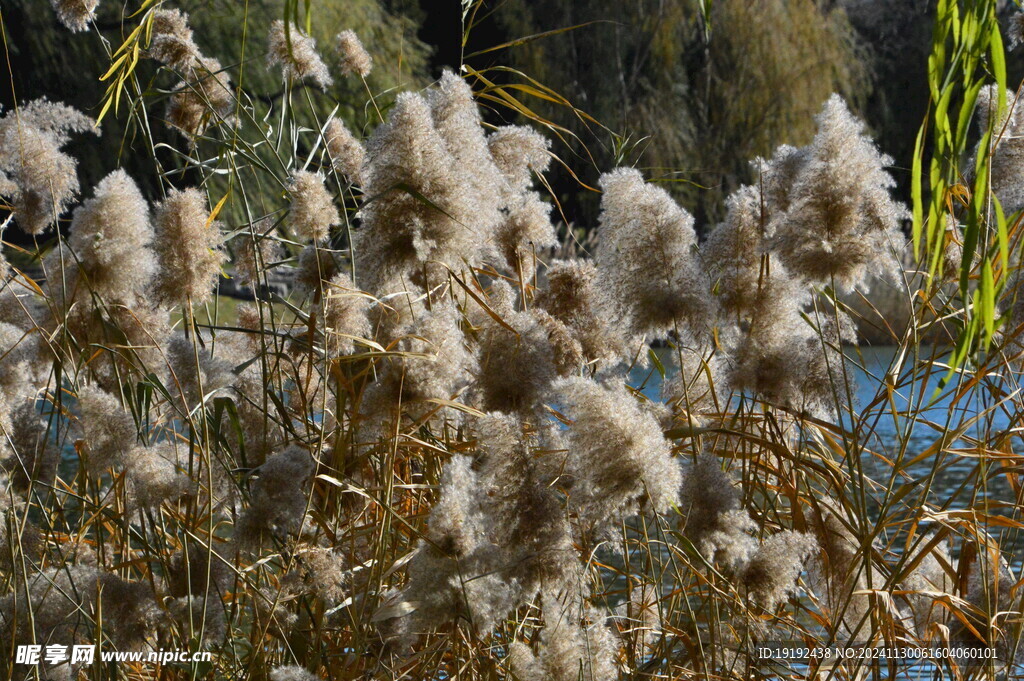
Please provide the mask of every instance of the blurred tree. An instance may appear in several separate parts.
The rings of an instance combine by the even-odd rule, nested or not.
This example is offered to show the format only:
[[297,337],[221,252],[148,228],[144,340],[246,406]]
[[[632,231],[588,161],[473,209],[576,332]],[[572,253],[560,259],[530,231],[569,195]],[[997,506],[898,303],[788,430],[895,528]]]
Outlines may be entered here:
[[[488,62],[507,61],[560,93],[622,137],[617,140],[598,128],[591,135],[577,117],[537,104],[561,124],[598,143],[592,165],[581,152],[568,165],[585,180],[593,181],[598,170],[614,163],[638,163],[651,176],[672,183],[673,192],[705,223],[721,215],[723,197],[742,183],[752,181],[749,161],[782,143],[805,144],[813,133],[813,116],[832,92],[842,93],[857,109],[867,87],[867,73],[846,13],[816,0],[715,0],[706,24],[698,2],[590,0],[556,3],[540,0],[511,0],[494,8],[494,17],[512,38],[598,21],[565,33],[486,55]],[[587,215],[593,219],[595,202],[590,200]]]

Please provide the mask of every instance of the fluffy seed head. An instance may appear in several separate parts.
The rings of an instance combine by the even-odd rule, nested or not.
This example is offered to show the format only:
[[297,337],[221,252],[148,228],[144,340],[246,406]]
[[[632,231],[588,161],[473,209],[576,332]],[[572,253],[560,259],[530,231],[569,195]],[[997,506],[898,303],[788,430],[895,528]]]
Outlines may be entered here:
[[292,199],[288,217],[288,225],[296,235],[304,239],[319,242],[327,237],[331,227],[341,223],[341,218],[330,193],[327,189],[321,175],[307,171],[297,171],[290,177],[288,189]]
[[639,406],[636,399],[620,386],[606,387],[584,378],[566,378],[557,382],[553,388],[573,422],[568,434],[570,455],[568,472],[573,478],[570,499],[582,518],[598,527],[645,509],[663,512],[679,499],[681,471],[656,420]]
[[342,174],[350,184],[362,185],[362,170],[366,160],[366,153],[362,144],[355,138],[342,121],[336,118],[332,118],[324,132],[328,153],[335,170]]
[[148,52],[150,57],[173,69],[186,73],[192,68],[201,57],[199,49],[193,40],[193,33],[188,24],[188,15],[178,9],[168,10],[161,9],[153,12],[152,25],[152,36]]
[[[909,213],[889,195],[896,182],[885,168],[894,161],[879,152],[870,138],[863,133],[863,124],[852,115],[841,97],[833,95],[817,118],[818,134],[803,155],[798,169],[793,174],[787,151],[781,172],[792,177],[788,205],[784,210],[772,210],[772,236],[770,246],[790,271],[814,283],[830,284],[834,282],[845,291],[863,284],[868,271],[885,272],[896,264],[889,250],[902,245],[901,223]],[[765,172],[770,176],[774,171],[771,162]]]
[[539,133],[528,126],[501,126],[487,138],[489,150],[495,163],[502,173],[509,187],[510,194],[517,195],[526,192],[532,184],[533,173],[542,174],[548,169],[552,158],[549,152],[550,142]]
[[302,667],[293,665],[291,666],[283,666],[275,668],[270,673],[270,677],[271,681],[318,681],[318,677]]
[[185,73],[186,80],[182,85],[170,98],[166,118],[169,126],[180,131],[192,144],[212,126],[222,123],[230,125],[236,124],[234,92],[227,74],[218,60],[204,56]]
[[336,36],[336,48],[340,58],[342,75],[355,74],[362,78],[369,76],[373,66],[372,58],[365,49],[357,34],[351,30],[344,30]]
[[79,32],[87,30],[89,24],[95,17],[96,10],[99,4],[99,0],[51,0],[52,5],[61,23],[72,32]]
[[75,210],[68,242],[80,262],[88,286],[105,300],[130,302],[142,295],[151,282],[156,266],[150,246],[153,239],[153,230],[150,223],[149,207],[135,183],[124,171],[118,169],[102,180],[95,190],[94,198],[87,200]]
[[78,192],[77,161],[60,150],[72,133],[91,131],[96,132],[93,121],[73,108],[41,99],[6,113],[0,120],[0,194],[10,199],[18,224],[25,233],[38,234],[46,230],[67,208]]
[[553,262],[547,273],[548,286],[538,295],[537,304],[568,327],[580,344],[585,358],[589,361],[601,364],[614,364],[627,357],[630,352],[629,343],[619,328],[614,325],[605,313],[609,304],[604,291],[599,287],[597,270],[592,261],[583,260]]
[[804,561],[816,547],[816,542],[812,536],[800,532],[784,531],[771,536],[760,545],[744,568],[741,577],[741,581],[752,599],[767,611],[774,611],[794,590],[796,581],[803,569]]
[[745,564],[756,543],[746,534],[756,527],[746,512],[741,509],[739,492],[732,479],[722,470],[717,457],[703,453],[687,471],[680,496],[680,508],[686,519],[684,532],[706,559],[732,566]]
[[281,20],[277,20],[272,24],[268,37],[268,61],[271,66],[280,66],[285,78],[297,81],[308,80],[324,90],[333,83],[330,73],[316,50],[316,40],[304,33],[293,23],[289,22],[288,26]]
[[174,463],[175,455],[174,445],[160,444],[148,447],[140,447],[131,452],[127,472],[131,504],[137,508],[155,509],[165,502],[177,500],[189,490],[191,481],[188,476],[178,471]]
[[305,515],[308,484],[315,468],[315,462],[309,451],[297,446],[292,446],[272,456],[259,468],[257,480],[253,483],[250,506],[239,519],[236,528],[236,537],[242,544],[257,547],[270,535],[284,535],[298,530]]
[[172,190],[165,201],[156,207],[154,216],[155,230],[154,248],[159,266],[155,287],[157,297],[168,303],[201,305],[211,299],[217,276],[226,258],[221,248],[219,223],[211,221],[205,198],[199,190],[192,188],[182,191]]
[[131,460],[131,453],[135,449],[138,438],[136,425],[131,415],[124,411],[119,402],[113,395],[93,386],[84,386],[78,389],[78,402],[80,426],[82,435],[89,452],[89,461],[94,471],[101,472],[112,465],[123,464]]
[[283,259],[283,251],[279,241],[275,238],[273,222],[270,218],[264,218],[253,226],[253,235],[243,234],[233,240],[234,248],[238,249],[234,263],[237,275],[242,284],[254,289],[263,281],[263,276],[267,268]]
[[521,265],[527,270],[532,269],[532,255],[554,245],[557,241],[554,228],[549,217],[551,206],[545,202],[535,193],[529,193],[509,208],[507,214],[497,228],[495,235],[495,242],[508,267],[514,272]]
[[349,276],[343,272],[337,272],[325,286],[325,316],[324,321],[328,342],[328,351],[331,356],[351,354],[355,348],[355,339],[368,339],[372,333],[367,310],[375,302],[369,295],[357,289]]
[[678,206],[664,190],[647,184],[639,172],[628,168],[621,168],[602,176],[600,183],[603,190],[597,258],[599,276],[613,301],[618,319],[635,333],[642,335],[663,333],[679,324],[696,336],[708,333],[708,321],[711,313],[710,286],[694,254],[695,235],[692,216]]
[[[460,271],[466,262],[474,264],[487,239],[482,227],[483,219],[478,216],[479,200],[473,197],[467,167],[456,162],[434,124],[431,109],[421,94],[403,93],[397,97],[387,121],[376,128],[367,148],[369,161],[364,168],[364,193],[376,198],[362,209],[362,226],[354,234],[357,270],[370,291],[376,294],[389,293],[379,289],[385,283],[406,278],[419,285],[424,285],[423,276],[437,282],[446,276],[444,265]],[[495,218],[500,214],[495,210],[490,216]],[[423,274],[425,268],[435,270]]]

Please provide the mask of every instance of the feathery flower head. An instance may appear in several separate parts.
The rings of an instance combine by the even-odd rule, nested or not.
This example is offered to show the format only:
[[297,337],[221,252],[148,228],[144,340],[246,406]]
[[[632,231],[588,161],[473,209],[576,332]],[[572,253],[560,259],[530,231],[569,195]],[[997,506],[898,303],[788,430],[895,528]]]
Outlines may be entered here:
[[471,188],[466,197],[472,204],[470,208],[473,222],[485,237],[491,232],[501,219],[502,193],[503,179],[491,156],[480,112],[468,83],[452,71],[445,69],[436,87],[428,90],[426,95],[434,125],[454,163],[464,171],[464,182]]
[[672,456],[670,444],[666,441],[657,422],[626,389],[620,386],[604,386],[588,379],[573,377],[557,381],[552,389],[565,409],[564,413],[574,421],[568,432],[570,458],[566,472],[573,477],[570,500],[585,521],[599,528],[646,509],[665,513],[678,499],[682,479],[680,467]]
[[441,279],[445,265],[459,271],[465,262],[474,263],[489,235],[482,233],[482,219],[476,214],[480,202],[473,197],[467,167],[456,162],[434,123],[431,110],[423,96],[415,93],[403,93],[398,96],[386,122],[377,127],[367,146],[369,161],[364,168],[364,192],[375,199],[362,208],[362,225],[354,234],[357,271],[369,279],[368,290],[378,295],[389,292],[379,289],[383,284],[404,278],[423,286],[424,270],[428,265],[436,271],[427,273],[428,280]]
[[1008,32],[1009,42],[1009,49],[1014,50],[1022,44],[1024,44],[1024,12],[1018,11],[1012,15]]
[[480,370],[475,380],[484,411],[527,412],[541,406],[541,401],[556,378],[567,375],[582,363],[582,350],[567,328],[560,322],[541,310],[515,311],[510,307],[505,310],[499,301],[495,307],[504,324],[500,324],[488,316],[483,316],[478,359]]
[[704,335],[711,312],[710,285],[700,267],[693,250],[696,240],[693,217],[677,205],[663,189],[645,183],[640,172],[629,168],[621,168],[601,176],[602,196],[597,255],[598,273],[614,304],[617,316],[634,333],[639,335],[662,334],[682,322],[694,335]]
[[507,213],[497,227],[494,237],[499,252],[503,257],[510,270],[514,272],[521,266],[527,271],[531,271],[529,256],[536,252],[554,246],[557,242],[554,227],[551,222],[550,215],[551,206],[540,199],[538,194],[531,192],[526,194],[514,204],[509,206]]
[[[874,143],[863,131],[864,125],[852,115],[841,97],[833,94],[817,117],[818,133],[804,153],[798,170],[792,175],[788,206],[782,210],[771,209],[772,235],[769,245],[791,272],[814,283],[832,284],[846,291],[863,284],[869,271],[885,272],[887,263],[896,264],[888,249],[902,245],[901,221],[908,217],[908,211],[890,196],[896,182],[885,168],[894,161],[878,151]],[[765,173],[770,176],[775,170],[770,163]],[[792,169],[786,165],[781,172],[788,176]]]
[[46,230],[67,208],[78,192],[77,161],[60,150],[68,141],[71,133],[97,132],[91,119],[69,106],[40,99],[6,113],[0,121],[0,193],[9,197],[19,226],[28,234],[39,234]]
[[294,665],[289,666],[283,666],[274,668],[270,673],[270,681],[319,681],[319,677],[304,668]]
[[96,10],[99,4],[99,0],[51,0],[52,5],[61,23],[69,30],[73,32],[79,32],[87,30],[89,24],[95,17]]
[[116,170],[103,179],[95,189],[94,197],[82,203],[74,212],[68,243],[79,260],[89,286],[108,301],[133,301],[142,294],[151,283],[156,264],[150,245],[153,239],[153,229],[150,223],[149,207],[134,181],[122,170]]
[[352,134],[344,123],[340,119],[332,118],[326,127],[324,133],[328,154],[335,170],[340,173],[350,184],[361,185],[363,180],[362,173],[363,167],[366,161],[366,152],[363,146]]
[[307,450],[298,446],[292,446],[268,458],[258,471],[258,477],[252,486],[252,493],[250,505],[239,519],[235,529],[237,539],[243,544],[256,547],[269,535],[280,535],[297,532],[305,516],[308,484],[316,467],[316,462]]
[[197,137],[203,135],[211,126],[223,123],[230,125],[236,125],[234,93],[228,75],[219,61],[210,57],[201,57],[200,61],[186,72],[186,81],[170,97],[166,117],[169,126],[178,130],[194,145]]
[[119,401],[112,395],[99,388],[91,386],[82,386],[77,392],[80,427],[82,435],[89,452],[89,461],[94,471],[99,472],[113,465],[123,465],[129,461],[138,441],[138,432],[132,416],[123,409]]
[[769,276],[779,276],[775,271],[770,274],[762,266],[764,229],[765,225],[761,192],[755,187],[745,186],[730,195],[726,201],[727,213],[725,220],[714,228],[701,249],[702,254],[709,271],[720,309],[724,314],[741,316],[750,313],[752,305]]
[[705,558],[726,565],[734,566],[744,564],[755,547],[755,542],[747,533],[755,529],[755,524],[740,504],[740,492],[729,475],[723,471],[717,458],[709,454],[701,454],[687,471],[682,485],[679,507],[686,519],[684,532]]
[[315,39],[301,31],[294,23],[289,22],[288,27],[283,20],[277,20],[272,24],[268,37],[268,61],[271,66],[280,66],[285,78],[298,81],[308,79],[323,90],[334,83],[328,69],[317,52]]
[[314,243],[303,248],[298,258],[297,271],[295,279],[296,285],[305,291],[312,293],[322,293],[324,283],[330,280],[340,271],[337,253],[327,248],[322,248]]
[[336,48],[341,61],[341,71],[344,76],[355,74],[362,78],[368,77],[372,69],[373,59],[365,49],[359,37],[354,31],[349,29],[338,34],[336,38]]
[[193,39],[193,33],[188,24],[188,15],[177,9],[170,10],[160,9],[153,13],[152,24],[152,35],[148,53],[150,57],[175,70],[186,73],[201,59],[201,54]]
[[803,568],[805,559],[816,549],[817,544],[813,536],[799,532],[783,531],[768,538],[758,547],[742,570],[741,581],[750,597],[763,608],[771,613],[795,590],[795,583]]
[[196,306],[202,305],[211,298],[225,256],[221,248],[221,236],[218,222],[211,221],[205,196],[194,187],[182,191],[172,190],[163,203],[157,205],[154,217],[155,231],[154,248],[159,266],[155,284],[155,293],[162,301],[183,305],[189,302]]
[[331,277],[324,289],[325,299],[324,303],[325,309],[324,323],[328,340],[328,351],[331,356],[351,354],[355,348],[355,339],[368,339],[372,334],[368,313],[369,308],[375,303],[368,294],[358,290],[349,276],[343,272],[338,272]]
[[127,477],[131,505],[138,508],[155,509],[165,502],[178,499],[188,492],[191,486],[190,478],[178,470],[174,462],[175,452],[173,445],[164,443],[147,447],[138,447],[131,452],[127,464]]
[[319,242],[327,237],[331,227],[341,223],[341,218],[332,196],[324,184],[324,179],[320,174],[301,170],[293,173],[289,179],[288,191],[291,197],[291,203],[288,218],[288,225],[296,235],[304,239]]
[[588,361],[614,365],[630,354],[629,342],[617,327],[611,323],[605,312],[609,303],[604,292],[598,285],[597,269],[591,260],[572,260],[553,262],[547,272],[547,287],[540,292],[536,302],[553,317],[567,326],[580,344],[584,356]]
[[533,173],[543,174],[551,164],[550,141],[534,129],[526,126],[501,126],[487,137],[488,147],[496,165],[502,173],[512,195],[517,195],[526,192],[533,182]]

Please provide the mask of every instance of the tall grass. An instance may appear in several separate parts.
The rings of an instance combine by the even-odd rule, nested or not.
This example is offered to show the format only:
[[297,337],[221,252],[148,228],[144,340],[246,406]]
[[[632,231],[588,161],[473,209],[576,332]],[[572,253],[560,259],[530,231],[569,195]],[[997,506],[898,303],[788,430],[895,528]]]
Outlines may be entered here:
[[[728,196],[721,221],[698,241],[694,218],[636,168],[609,169],[592,183],[602,191],[600,220],[586,241],[562,225],[544,176],[560,154],[542,126],[485,123],[479,101],[539,122],[522,95],[546,95],[447,72],[427,89],[384,96],[369,85],[375,50],[348,31],[327,44],[313,40],[298,2],[274,25],[246,25],[268,34],[265,55],[209,55],[196,45],[185,14],[149,1],[126,21],[125,43],[113,49],[105,116],[126,116],[167,193],[150,202],[122,169],[80,192],[66,142],[90,129],[83,114],[51,102],[24,103],[0,118],[0,193],[7,199],[5,225],[36,235],[33,249],[14,250],[0,269],[0,481],[0,668],[13,678],[52,677],[55,667],[14,665],[18,645],[95,643],[105,650],[210,649],[213,662],[57,666],[63,678],[484,679],[747,678],[768,674],[858,679],[898,671],[895,660],[812,658],[788,671],[756,656],[764,644],[948,646],[996,651],[982,663],[938,660],[948,672],[981,679],[1015,669],[1021,622],[1018,589],[1021,472],[1017,453],[1021,306],[1008,287],[1003,333],[950,371],[947,348],[922,342],[966,316],[964,292],[903,264],[909,211],[892,198],[891,166],[838,95],[823,102],[810,143],[751,160],[757,181]],[[870,282],[905,291],[909,322],[885,328],[893,350],[882,368],[860,353],[847,295],[871,302]],[[367,137],[347,127],[320,86],[344,77],[363,87]],[[250,69],[276,74],[283,93],[264,116],[245,86]],[[945,269],[961,268],[959,227],[943,215]],[[224,305],[216,283],[234,275],[255,294],[250,302]],[[152,144],[152,129],[167,124],[179,132],[173,149]],[[141,58],[161,64],[154,85],[137,79]],[[295,284],[289,296],[267,292],[284,272]],[[990,151],[1014,160],[1017,141],[1008,137]],[[1020,219],[1007,220],[1006,243],[1018,247]],[[64,22],[88,29],[91,18],[75,14]],[[64,14],[91,8],[54,0]]]

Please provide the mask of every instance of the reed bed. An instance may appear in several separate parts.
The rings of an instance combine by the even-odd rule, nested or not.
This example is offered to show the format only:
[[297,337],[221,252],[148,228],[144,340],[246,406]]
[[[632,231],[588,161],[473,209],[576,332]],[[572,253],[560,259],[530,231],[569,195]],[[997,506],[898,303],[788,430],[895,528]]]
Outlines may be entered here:
[[[335,78],[367,83],[374,51],[349,30],[320,46],[291,18],[266,27],[266,60],[202,54],[183,11],[149,1],[127,20],[126,43],[113,53],[107,116],[124,116],[144,143],[158,125],[178,131],[176,148],[149,148],[162,194],[151,201],[122,169],[92,187],[79,187],[67,141],[98,131],[90,117],[54,101],[25,102],[0,117],[0,184],[6,228],[35,235],[32,249],[9,248],[0,286],[0,669],[11,678],[312,679],[507,679],[878,678],[900,672],[902,661],[813,659],[790,667],[758,658],[756,648],[783,641],[812,646],[943,646],[996,651],[982,663],[940,660],[937,666],[968,679],[1016,674],[1020,636],[1021,462],[1020,330],[1024,306],[1007,286],[1001,328],[988,352],[949,367],[947,346],[929,344],[965,318],[965,300],[942,279],[960,270],[962,231],[950,216],[942,269],[933,277],[904,262],[909,211],[893,196],[892,166],[839,95],[823,103],[812,142],[752,161],[759,180],[728,197],[724,219],[699,240],[693,217],[637,168],[612,168],[600,176],[601,215],[586,241],[566,225],[545,180],[564,131],[532,114],[516,88],[448,71],[424,91],[375,93],[367,86],[361,121],[345,120],[321,90]],[[85,644],[105,650],[212,650],[209,663],[17,665],[16,646]],[[894,349],[882,372],[858,351],[853,297],[871,306],[868,282],[904,292],[905,325],[873,322]],[[1020,187],[1020,141],[1009,133],[993,142],[994,188],[1009,216]],[[282,94],[270,104],[248,95],[242,74],[268,68],[281,78]],[[88,30],[96,1],[52,0],[68,30]],[[223,301],[215,284],[230,275],[255,292],[251,302]],[[287,270],[297,284],[288,296],[268,293],[270,276]],[[1012,133],[1024,111],[1011,105],[1005,125]],[[660,400],[636,376],[662,383]],[[1010,244],[1019,244],[1019,217],[1010,221]],[[156,65],[149,84],[132,69]]]

